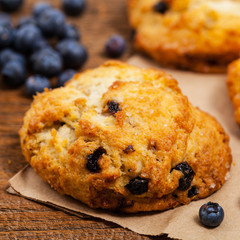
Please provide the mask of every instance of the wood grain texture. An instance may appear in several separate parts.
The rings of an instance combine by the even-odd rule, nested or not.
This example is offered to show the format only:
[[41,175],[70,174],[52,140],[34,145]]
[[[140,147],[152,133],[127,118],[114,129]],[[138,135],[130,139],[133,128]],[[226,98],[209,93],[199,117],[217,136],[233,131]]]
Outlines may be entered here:
[[[22,155],[19,142],[18,131],[21,125],[24,114],[30,105],[31,99],[25,97],[23,87],[15,90],[4,87],[0,80],[0,184],[0,239],[83,239],[112,239],[116,240],[131,239],[137,240],[148,239],[158,239],[165,240],[170,239],[165,236],[153,237],[143,236],[128,230],[122,228],[115,224],[97,220],[91,217],[87,217],[83,219],[63,212],[47,206],[33,202],[17,196],[10,195],[5,192],[9,179],[22,168],[26,165],[25,161]],[[128,42],[128,48],[121,60],[126,60],[132,53],[130,41],[130,30],[127,22],[126,5],[125,0],[87,0],[87,6],[86,10],[80,17],[74,18],[68,17],[68,21],[73,23],[78,26],[82,36],[82,43],[87,47],[89,54],[89,59],[87,63],[80,71],[89,68],[95,67],[102,63],[107,59],[103,51],[105,42],[111,34],[117,33],[123,35]],[[30,0],[25,0],[24,6],[18,12],[11,15],[14,25],[20,17],[31,13],[32,5],[38,1]],[[60,7],[60,0],[50,1],[53,6]]]

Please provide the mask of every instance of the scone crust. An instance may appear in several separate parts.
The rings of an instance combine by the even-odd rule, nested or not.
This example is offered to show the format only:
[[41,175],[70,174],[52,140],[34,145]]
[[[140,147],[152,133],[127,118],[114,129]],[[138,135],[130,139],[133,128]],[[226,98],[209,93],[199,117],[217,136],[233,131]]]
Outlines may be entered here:
[[[193,107],[181,92],[175,79],[161,71],[151,69],[143,70],[120,62],[112,61],[106,63],[98,68],[78,74],[64,87],[39,94],[35,97],[31,107],[24,117],[24,123],[19,133],[23,153],[26,159],[37,173],[55,189],[60,193],[69,195],[81,201],[91,207],[124,211],[129,212],[164,210],[188,203],[192,200],[206,197],[220,188],[228,176],[232,159],[229,144],[229,138],[218,122],[207,114]],[[188,165],[194,173],[189,179],[185,179],[188,186],[181,190],[180,181],[185,175],[177,166]],[[135,179],[142,179],[146,185],[135,188],[133,192],[128,184]],[[97,159],[97,165],[92,164]]]
[[153,7],[160,0],[128,0],[128,12],[130,24],[134,30],[135,34],[133,38],[134,46],[139,50],[149,55],[164,66],[171,67],[175,67],[200,72],[211,72],[215,73],[222,72],[226,72],[227,64],[239,57],[240,49],[240,17],[238,13],[240,9],[240,2],[232,0],[228,1],[224,0],[164,0],[170,8],[163,14],[154,11]]
[[240,59],[234,61],[230,64],[229,64],[227,72],[227,86],[229,94],[230,97],[234,107],[234,113],[235,119],[238,125],[240,125]]

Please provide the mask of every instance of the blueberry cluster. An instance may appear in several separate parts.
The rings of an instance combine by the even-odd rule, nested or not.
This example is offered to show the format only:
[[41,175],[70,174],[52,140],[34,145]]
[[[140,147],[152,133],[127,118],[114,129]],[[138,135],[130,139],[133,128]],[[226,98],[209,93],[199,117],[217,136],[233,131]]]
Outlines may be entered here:
[[[66,22],[66,18],[64,14],[47,3],[39,2],[33,8],[32,15],[22,17],[14,28],[8,15],[4,13],[0,13],[0,64],[2,79],[4,84],[10,87],[17,87],[25,84],[25,91],[28,96],[32,96],[38,92],[42,92],[46,88],[55,87],[51,84],[49,79],[57,77],[56,87],[60,87],[75,74],[76,70],[80,68],[86,61],[88,57],[86,48],[79,42],[81,37],[77,28],[73,25]],[[63,8],[68,14],[77,15],[83,11],[85,4],[85,0],[63,0]],[[0,5],[6,1],[0,0]],[[13,3],[16,1],[7,1]]]

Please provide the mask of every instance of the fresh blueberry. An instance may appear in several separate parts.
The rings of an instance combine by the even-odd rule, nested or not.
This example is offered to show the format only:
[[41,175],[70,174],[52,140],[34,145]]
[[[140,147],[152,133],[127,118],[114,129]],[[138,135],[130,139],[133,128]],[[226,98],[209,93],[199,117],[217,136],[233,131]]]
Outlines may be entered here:
[[14,33],[12,27],[7,23],[3,23],[1,24],[0,22],[0,49],[3,48],[5,48],[11,45],[13,41],[14,37]]
[[0,24],[7,24],[11,26],[11,21],[8,15],[4,13],[0,13]]
[[23,0],[0,0],[0,5],[3,9],[5,11],[12,12],[18,10],[21,6],[23,2]]
[[56,48],[57,50],[61,55],[63,59],[65,67],[68,68],[78,69],[79,68],[85,63],[88,57],[86,49],[80,44],[76,41],[69,39],[65,39],[67,40],[63,40],[57,44]]
[[216,227],[220,225],[224,218],[224,212],[223,208],[217,203],[209,202],[206,204],[202,205],[200,209],[199,210],[199,214],[200,220],[202,223],[204,225],[208,227]]
[[50,88],[51,86],[50,82],[46,77],[39,75],[36,75],[28,77],[25,83],[25,91],[27,96],[32,96],[36,94],[38,92],[43,92],[45,88]]
[[95,173],[100,171],[101,170],[99,165],[98,162],[99,158],[104,154],[106,154],[106,150],[102,147],[100,147],[97,149],[91,154],[87,156],[87,162],[86,167],[90,172]]
[[63,29],[59,37],[61,38],[59,39],[70,39],[77,40],[77,42],[80,38],[80,34],[78,30],[74,25],[70,24],[65,24],[63,27]]
[[7,48],[5,49],[3,49],[0,53],[0,66],[2,66],[2,67],[7,63],[11,61],[16,61],[20,62],[24,67],[26,62],[26,61],[24,56],[18,53],[17,53],[11,49]]
[[71,16],[76,16],[83,12],[83,11],[85,8],[86,4],[85,0],[63,0],[63,8],[66,13]]
[[66,70],[60,74],[57,80],[57,87],[65,86],[64,85],[65,83],[73,77],[76,73],[76,71],[72,69],[68,69]]
[[44,48],[50,47],[47,41],[43,38],[38,38],[40,39],[36,39],[35,44],[34,42],[33,52],[36,52]]
[[153,6],[154,11],[158,12],[159,13],[164,14],[169,8],[168,4],[164,1],[161,1],[157,3]]
[[136,177],[136,178],[130,180],[128,184],[124,186],[133,194],[136,195],[140,195],[148,191],[148,180],[140,177]]
[[113,58],[117,58],[121,56],[124,52],[126,48],[126,43],[123,37],[119,35],[114,35],[110,37],[106,43],[105,48],[106,53],[109,57]]
[[10,61],[4,65],[1,72],[2,76],[3,82],[10,87],[17,87],[23,84],[25,80],[26,75],[26,71],[24,66],[18,61]]
[[59,36],[65,23],[65,18],[63,14],[63,13],[56,9],[49,8],[47,9],[41,13],[37,19],[37,23],[42,32],[46,37],[50,37]]
[[45,48],[44,48],[34,53],[31,58],[32,68],[35,73],[49,77],[53,77],[58,75],[61,72],[62,68],[62,59],[59,53],[49,47]]
[[34,5],[32,13],[35,18],[38,18],[40,15],[42,13],[46,10],[51,8],[53,7],[49,4],[44,2],[40,2],[38,3],[35,5]]
[[20,28],[24,26],[24,25],[31,24],[36,25],[36,22],[34,18],[30,16],[24,16],[26,17],[22,17],[19,21],[17,25],[17,28]]
[[36,40],[42,38],[42,35],[40,30],[37,26],[29,24],[30,25],[25,25],[18,29],[17,29],[15,38],[14,43],[16,50],[20,52],[26,53],[30,53],[33,51]]

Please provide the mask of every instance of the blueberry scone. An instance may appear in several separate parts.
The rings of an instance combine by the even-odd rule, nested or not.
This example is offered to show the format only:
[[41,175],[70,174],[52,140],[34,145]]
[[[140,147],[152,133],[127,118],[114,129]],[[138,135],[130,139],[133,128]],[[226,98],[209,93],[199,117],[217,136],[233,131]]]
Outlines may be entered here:
[[230,65],[229,63],[227,74],[227,86],[230,98],[231,98],[234,107],[234,111],[235,119],[238,125],[240,125],[240,59],[233,61]]
[[36,96],[29,110],[24,117],[24,123],[20,131],[21,144],[24,156],[36,172],[55,189],[60,193],[69,195],[93,208],[99,208],[131,212],[161,210],[169,209],[212,194],[222,186],[228,176],[232,160],[228,136],[220,125],[214,118],[192,106],[187,99],[181,92],[175,79],[161,71],[148,69],[144,70],[116,61],[110,61],[99,67],[74,76],[72,80],[64,87],[52,90],[48,90]]
[[128,0],[128,11],[130,24],[135,33],[133,39],[135,47],[149,55],[160,63],[165,66],[182,68],[200,72],[225,72],[227,64],[239,57],[240,49],[240,1],[236,0]]

